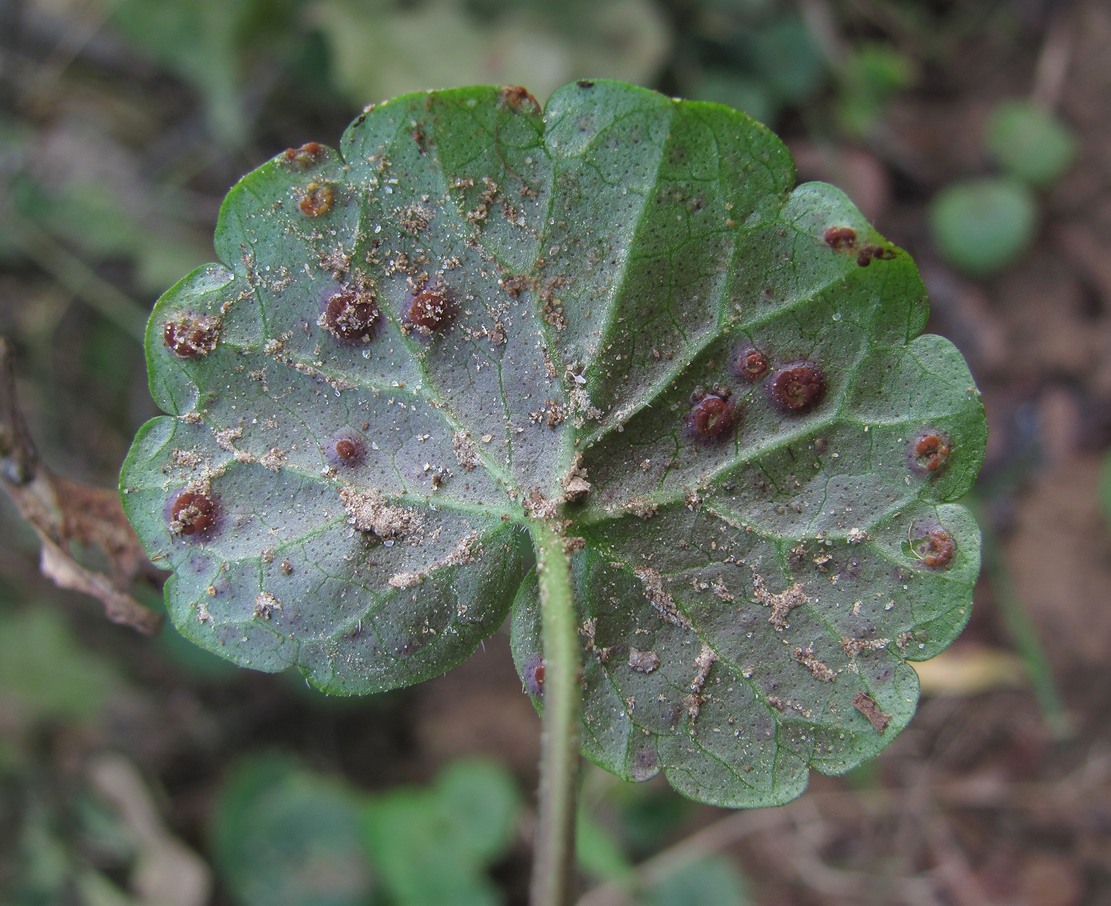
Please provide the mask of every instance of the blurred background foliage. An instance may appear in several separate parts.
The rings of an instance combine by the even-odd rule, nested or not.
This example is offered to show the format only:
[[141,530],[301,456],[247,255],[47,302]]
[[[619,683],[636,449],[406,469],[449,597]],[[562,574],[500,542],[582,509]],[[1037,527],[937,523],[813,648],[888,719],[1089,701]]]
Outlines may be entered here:
[[[1081,903],[1111,877],[1105,846],[1080,847],[1085,828],[1054,826],[1056,849],[1013,815],[1011,846],[1038,856],[1001,870],[979,841],[997,838],[946,805],[907,805],[923,769],[941,786],[961,780],[981,756],[1007,782],[1039,783],[1066,721],[1056,684],[1070,664],[1044,645],[1068,633],[1060,606],[1051,624],[1026,610],[1008,560],[1013,527],[1042,522],[1023,508],[1031,478],[1055,464],[1098,480],[1076,456],[1105,449],[1110,433],[1111,370],[1098,364],[1111,285],[1098,227],[1078,213],[1110,183],[1092,170],[1091,142],[1111,95],[1111,76],[1095,60],[1111,34],[1099,0],[560,0],[0,0],[0,332],[15,341],[24,409],[45,462],[64,475],[111,487],[135,428],[152,413],[140,339],[156,295],[213,254],[211,236],[223,194],[240,175],[282,150],[314,139],[332,144],[362,106],[408,91],[475,83],[524,84],[543,102],[555,87],[578,78],[612,77],[744,109],[785,136],[804,176],[841,184],[885,233],[918,257],[935,301],[935,327],[961,344],[987,396],[995,440],[979,501],[993,559],[965,650],[922,675],[928,694],[921,723],[881,763],[841,780],[816,780],[817,792],[782,811],[733,815],[697,807],[655,783],[630,787],[592,770],[584,780],[579,862],[587,885],[582,904],[949,902]],[[153,641],[106,623],[91,603],[54,589],[37,574],[37,540],[0,494],[0,902],[19,905],[489,904],[525,901],[538,725],[498,637],[450,680],[363,701],[328,701],[294,678],[245,674],[183,642],[169,626]],[[1047,284],[1080,326],[1056,347],[1045,327]],[[1107,548],[1095,502],[1076,506],[1080,537]],[[1075,822],[1111,827],[1111,804],[1097,814],[1063,808]],[[1086,600],[1107,600],[1103,574],[1091,573]],[[1095,633],[1089,612],[1075,618],[1078,644]],[[156,587],[135,591],[150,608],[161,608]],[[1068,91],[1063,73],[1074,59],[1079,84]],[[1078,288],[1052,269],[1064,259]]]

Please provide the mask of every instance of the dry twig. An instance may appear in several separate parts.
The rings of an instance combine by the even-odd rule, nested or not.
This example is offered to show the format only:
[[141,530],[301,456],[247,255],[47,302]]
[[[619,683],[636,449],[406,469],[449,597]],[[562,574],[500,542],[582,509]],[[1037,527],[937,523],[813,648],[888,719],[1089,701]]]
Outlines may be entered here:
[[[126,591],[136,576],[153,573],[152,567],[128,522],[115,491],[85,485],[54,474],[43,466],[30,436],[16,396],[12,346],[6,338],[0,337],[0,481],[22,516],[33,527],[42,544],[40,571],[58,586],[100,599],[108,619],[151,635],[161,626],[161,617],[138,603]],[[75,559],[71,546],[72,541],[101,551],[109,563],[109,574],[88,569]]]

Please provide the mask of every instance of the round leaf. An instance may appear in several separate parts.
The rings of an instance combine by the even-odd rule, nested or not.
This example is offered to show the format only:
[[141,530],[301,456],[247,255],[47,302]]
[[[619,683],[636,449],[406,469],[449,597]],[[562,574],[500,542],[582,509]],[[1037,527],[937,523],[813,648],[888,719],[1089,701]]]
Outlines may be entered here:
[[542,707],[543,648],[530,526],[547,521],[564,534],[572,566],[583,650],[584,752],[618,775],[642,780],[662,770],[683,793],[727,805],[770,805],[798,794],[811,768],[842,772],[883,748],[912,715],[918,686],[907,661],[945,648],[966,621],[978,564],[979,532],[966,510],[949,502],[969,489],[981,462],[985,432],[981,402],[962,358],[946,340],[924,335],[925,293],[910,258],[876,234],[839,190],[816,183],[795,188],[790,156],[770,131],[722,105],[676,101],[619,82],[580,82],[555,92],[543,113],[523,89],[474,88],[404,96],[361,115],[335,152],[316,144],[288,151],[249,175],[227,196],[216,235],[219,263],[193,273],[159,300],[147,331],[152,392],[167,414],[143,427],[123,469],[125,505],[152,557],[174,570],[166,595],[175,623],[196,642],[258,670],[297,668],[325,691],[360,694],[414,682],[454,666],[513,611],[513,651],[526,686]]

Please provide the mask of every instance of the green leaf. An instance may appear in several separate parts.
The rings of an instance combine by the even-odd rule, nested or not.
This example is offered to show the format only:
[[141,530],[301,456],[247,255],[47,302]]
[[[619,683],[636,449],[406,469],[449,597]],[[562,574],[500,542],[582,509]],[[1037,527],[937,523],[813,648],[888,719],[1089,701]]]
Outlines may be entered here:
[[488,864],[505,855],[514,839],[521,803],[513,778],[504,767],[487,761],[468,760],[455,762],[445,770],[432,788],[393,791],[373,802],[366,811],[364,823],[365,839],[384,884],[402,906],[437,906],[446,902],[463,906],[486,906],[500,901],[495,888],[484,872]]
[[1033,101],[1015,99],[1001,103],[993,111],[986,126],[985,147],[1004,169],[1016,178],[1034,187],[1049,186],[1062,176],[1071,165],[1077,153],[1077,142],[1072,132],[1048,110]]
[[750,901],[743,878],[730,861],[721,856],[708,856],[681,869],[672,875],[665,878],[645,893],[644,906],[663,906],[680,903],[690,906],[746,906]]
[[949,263],[973,276],[988,277],[1014,264],[1034,239],[1038,224],[1037,205],[1029,189],[1011,178],[988,177],[954,183],[941,191],[931,202],[929,214],[931,227],[940,252]]
[[918,682],[906,662],[944,649],[964,625],[979,564],[979,530],[966,510],[949,502],[969,489],[982,460],[985,432],[981,401],[962,358],[946,340],[924,335],[925,293],[912,261],[874,232],[840,191],[821,183],[797,187],[784,145],[745,115],[714,104],[677,101],[621,83],[594,81],[557,90],[543,113],[520,89],[472,88],[405,96],[367,111],[347,131],[337,152],[315,145],[282,154],[243,179],[226,198],[215,239],[220,263],[195,271],[158,301],[146,337],[153,395],[167,414],[142,428],[121,475],[126,509],[152,557],[175,572],[165,588],[169,611],[184,635],[240,664],[271,671],[295,667],[324,690],[355,695],[413,683],[458,664],[513,611],[513,656],[540,705],[542,652],[531,527],[546,521],[568,538],[583,647],[583,751],[619,776],[642,780],[660,771],[686,795],[728,805],[771,805],[799,794],[810,771],[843,772],[882,749],[913,714]]
[[322,906],[362,906],[375,886],[368,859],[362,844],[360,825],[361,802],[356,792],[298,767],[282,756],[267,755],[253,759],[236,770],[222,793],[216,814],[213,835],[213,851],[223,877],[240,904],[278,906],[310,903]]

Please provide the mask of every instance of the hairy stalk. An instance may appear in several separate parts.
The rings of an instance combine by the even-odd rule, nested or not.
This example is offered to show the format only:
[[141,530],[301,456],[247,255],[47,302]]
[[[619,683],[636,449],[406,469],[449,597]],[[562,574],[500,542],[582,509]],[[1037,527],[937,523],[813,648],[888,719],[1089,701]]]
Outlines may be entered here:
[[538,553],[538,570],[542,617],[544,677],[538,832],[531,895],[532,906],[566,906],[573,892],[575,815],[579,764],[579,726],[581,703],[581,674],[569,562],[562,535],[549,523],[536,521],[531,528]]

